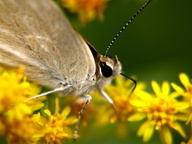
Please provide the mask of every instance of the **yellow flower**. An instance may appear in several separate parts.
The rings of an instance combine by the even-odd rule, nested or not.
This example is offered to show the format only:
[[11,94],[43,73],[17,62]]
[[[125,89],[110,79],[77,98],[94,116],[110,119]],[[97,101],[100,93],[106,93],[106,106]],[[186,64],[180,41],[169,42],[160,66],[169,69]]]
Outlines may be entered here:
[[153,134],[154,130],[158,130],[161,136],[161,140],[165,143],[167,144],[171,144],[172,142],[172,136],[170,130],[170,128],[172,128],[179,132],[183,137],[186,137],[185,133],[182,128],[180,124],[177,122],[180,120],[185,121],[187,117],[186,118],[185,112],[189,105],[185,102],[181,102],[177,100],[178,94],[174,92],[170,92],[170,86],[167,82],[163,82],[162,87],[161,89],[157,82],[153,81],[152,82],[152,87],[154,91],[155,95],[145,92],[140,91],[137,95],[138,98],[132,101],[132,105],[133,105],[138,108],[138,112],[131,116],[128,120],[130,121],[134,121],[141,120],[145,118],[147,119],[141,126],[138,131],[138,135],[143,137],[143,141],[148,141],[151,137]]
[[33,95],[37,95],[40,91],[41,90],[37,85],[29,83],[27,80],[27,78],[22,74],[24,69],[22,68],[20,68],[16,71],[8,71],[0,67],[0,104],[1,102],[0,109],[0,114],[7,111],[8,110],[20,103],[23,103],[24,101],[24,100]]
[[23,70],[23,69],[20,68],[17,72],[5,72],[3,68],[0,68],[0,103],[1,103],[0,108],[0,114],[8,110],[18,103],[23,102],[24,100],[25,95],[29,92],[29,87],[30,87],[28,82],[26,82],[26,81],[22,74]]
[[172,87],[174,88],[176,92],[184,97],[184,101],[188,102],[190,105],[189,110],[188,108],[188,113],[189,117],[187,123],[191,121],[192,121],[192,85],[189,78],[186,74],[182,73],[179,75],[179,77],[181,82],[185,88],[185,90],[179,86],[174,83],[171,83]]
[[34,141],[35,140],[31,137],[33,133],[37,133],[40,132],[34,126],[35,123],[31,120],[31,116],[33,112],[33,110],[37,110],[43,106],[43,103],[40,101],[36,101],[36,103],[33,103],[33,106],[24,103],[24,100],[33,95],[37,95],[40,91],[40,89],[37,85],[27,82],[26,77],[22,75],[23,71],[23,68],[20,68],[16,71],[6,70],[1,67],[0,68],[0,104],[0,135],[6,137],[7,141],[10,143],[29,143]]
[[19,104],[10,110],[9,110],[3,114],[0,118],[0,135],[2,135],[6,137],[9,143],[13,143],[17,144],[24,143],[28,143],[35,142],[35,138],[34,140],[32,136],[34,134],[40,133],[40,130],[36,129],[35,124],[31,118],[32,111],[30,107],[25,104],[21,103]]
[[60,114],[59,111],[59,105],[58,98],[56,98],[56,109],[54,114],[52,115],[50,111],[51,110],[45,109],[44,112],[48,117],[48,118],[41,116],[40,113],[34,114],[33,117],[34,122],[36,122],[39,128],[40,130],[41,128],[41,134],[34,134],[34,137],[38,138],[40,140],[36,143],[42,144],[40,143],[55,144],[60,144],[67,138],[71,138],[74,136],[70,133],[72,133],[68,125],[71,125],[78,121],[77,120],[74,116],[73,118],[72,116],[67,118],[67,117],[70,112],[70,108],[68,107],[66,107]]
[[[120,76],[116,78],[113,86],[112,84],[107,86],[105,90],[106,90],[106,92],[113,101],[116,109],[116,112],[110,104],[106,104],[106,102],[101,106],[98,107],[103,110],[99,111],[99,116],[100,114],[98,121],[100,125],[102,125],[110,121],[112,123],[118,122],[117,132],[118,136],[123,137],[125,137],[127,134],[127,129],[125,125],[127,121],[127,120],[136,110],[136,108],[135,107],[131,105],[131,102],[134,98],[134,93],[132,94],[130,94],[132,90],[133,86],[133,82],[128,79],[126,79],[121,76]],[[137,89],[139,89],[143,87],[143,84],[139,83],[138,84]]]
[[103,18],[103,11],[105,7],[105,5],[108,0],[62,0],[63,7],[67,8],[70,11],[74,13],[78,13],[78,16],[81,22],[85,24],[87,21],[91,21],[93,19],[97,16],[102,20]]
[[[130,103],[130,102],[134,97],[131,95],[130,95],[132,88],[132,86],[133,82],[128,79],[125,79],[121,76],[120,76],[115,79],[115,84],[113,85],[109,85],[106,87],[106,91],[107,93],[113,101],[117,111],[114,115],[112,119],[111,118],[111,122],[113,122],[117,120],[122,121],[126,121],[128,117],[134,113],[135,111],[135,107],[133,107]],[[137,89],[140,87],[139,83]]]

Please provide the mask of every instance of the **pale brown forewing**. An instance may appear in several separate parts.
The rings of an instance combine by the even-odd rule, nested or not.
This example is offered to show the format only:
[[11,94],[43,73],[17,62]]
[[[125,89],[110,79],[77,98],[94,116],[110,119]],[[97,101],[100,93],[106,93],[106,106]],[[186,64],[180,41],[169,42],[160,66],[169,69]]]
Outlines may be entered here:
[[25,74],[32,80],[36,81],[41,84],[52,87],[58,87],[59,82],[68,83],[79,83],[86,79],[87,75],[93,76],[95,72],[95,63],[92,54],[84,40],[75,32],[66,18],[62,12],[55,3],[51,0],[0,0],[0,65],[6,65],[12,67],[17,67],[21,66],[21,65],[25,67]]

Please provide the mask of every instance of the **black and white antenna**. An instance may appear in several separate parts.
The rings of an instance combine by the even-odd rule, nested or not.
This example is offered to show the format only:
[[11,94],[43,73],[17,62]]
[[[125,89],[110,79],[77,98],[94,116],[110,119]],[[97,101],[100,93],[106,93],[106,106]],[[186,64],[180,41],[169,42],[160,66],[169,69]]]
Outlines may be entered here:
[[115,36],[112,40],[107,47],[105,51],[104,56],[107,56],[107,54],[111,47],[114,43],[116,40],[120,35],[132,21],[140,14],[143,10],[152,0],[148,0],[137,12],[132,16],[134,17],[130,17],[132,18],[127,21],[129,22],[126,22],[126,23],[121,29]]
[[[112,40],[107,47],[105,52],[104,55],[106,58],[107,56],[107,54],[111,47],[114,43],[116,40],[120,35],[127,27],[143,10],[152,0],[148,0],[137,12],[132,16],[134,17],[130,17],[132,18],[127,21],[129,22],[126,22],[126,23],[121,29],[115,36]],[[119,74],[129,79],[134,82],[134,86],[130,94],[132,94],[135,89],[137,85],[137,84],[136,80],[135,80],[129,76],[126,75],[122,73]]]

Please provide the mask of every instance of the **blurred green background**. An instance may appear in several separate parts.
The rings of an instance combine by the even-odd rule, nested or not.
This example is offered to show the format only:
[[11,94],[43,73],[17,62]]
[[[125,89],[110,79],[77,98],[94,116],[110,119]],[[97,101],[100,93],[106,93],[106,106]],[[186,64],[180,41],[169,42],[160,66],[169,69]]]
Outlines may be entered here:
[[[133,75],[137,77],[137,81],[144,81],[150,89],[150,84],[151,80],[155,80],[160,83],[164,81],[174,82],[180,84],[178,76],[179,73],[184,72],[188,74],[188,76],[192,77],[192,22],[192,1],[188,0],[184,1],[176,0],[153,0],[150,4],[127,28],[112,47],[109,53],[110,56],[117,55],[122,63],[124,73],[128,75]],[[74,15],[70,15],[69,18],[73,25],[77,30],[86,39],[97,49],[100,54],[103,54],[107,46],[114,36],[121,28],[146,1],[144,0],[110,0],[104,13],[105,18],[102,22],[96,19],[84,26],[80,25],[78,20]],[[110,124],[106,127],[102,128],[92,128],[88,131],[84,131],[82,126],[80,129],[81,138],[77,139],[77,144],[128,144],[143,144],[142,139],[137,137],[135,129],[139,128],[140,124],[136,123],[128,123],[127,126],[129,133],[126,138],[119,138],[116,134],[116,127],[114,124]],[[147,144],[161,144],[157,132]],[[181,142],[180,135],[176,132],[173,131],[174,137],[174,144],[178,144]],[[73,141],[69,141],[68,143],[73,143]]]

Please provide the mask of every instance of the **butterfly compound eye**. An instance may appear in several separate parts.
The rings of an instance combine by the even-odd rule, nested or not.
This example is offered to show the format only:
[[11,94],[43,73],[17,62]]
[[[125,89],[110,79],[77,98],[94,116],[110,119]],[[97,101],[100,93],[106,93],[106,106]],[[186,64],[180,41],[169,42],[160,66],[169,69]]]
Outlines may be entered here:
[[102,75],[105,77],[110,77],[112,74],[112,68],[108,66],[107,66],[105,62],[101,62],[100,66],[101,68]]

